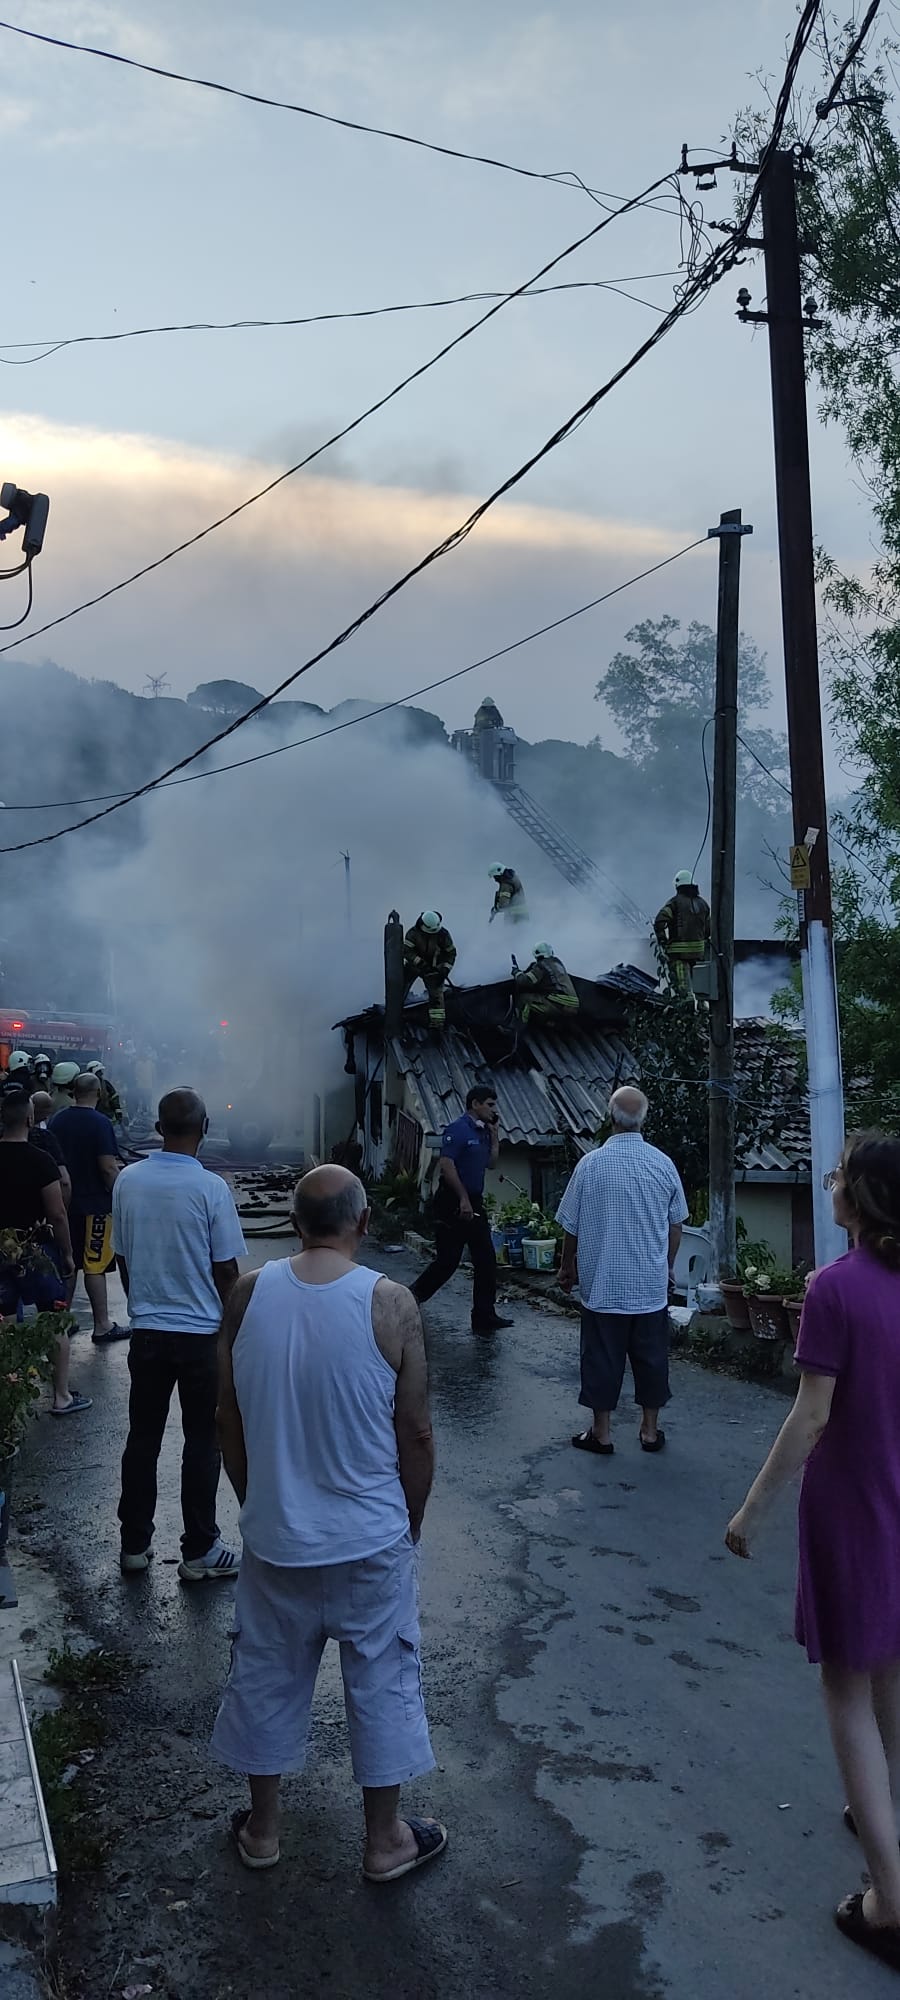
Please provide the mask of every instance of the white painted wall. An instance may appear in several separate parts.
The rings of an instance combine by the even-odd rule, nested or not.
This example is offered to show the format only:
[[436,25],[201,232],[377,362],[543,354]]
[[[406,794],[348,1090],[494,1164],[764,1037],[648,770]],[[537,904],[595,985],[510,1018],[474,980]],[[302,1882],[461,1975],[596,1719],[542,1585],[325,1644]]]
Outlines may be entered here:
[[778,1265],[788,1269],[792,1266],[792,1210],[793,1190],[790,1185],[769,1188],[763,1185],[739,1183],[736,1187],[736,1212],[745,1224],[749,1238],[754,1241],[763,1241],[768,1244]]

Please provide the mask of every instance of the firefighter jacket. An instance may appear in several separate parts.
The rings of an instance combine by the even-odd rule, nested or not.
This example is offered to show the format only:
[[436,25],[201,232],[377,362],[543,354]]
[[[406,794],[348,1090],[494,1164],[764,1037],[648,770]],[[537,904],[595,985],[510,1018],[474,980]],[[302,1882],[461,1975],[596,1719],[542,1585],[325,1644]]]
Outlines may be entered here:
[[443,925],[438,932],[426,932],[417,923],[406,933],[404,944],[404,970],[409,978],[426,976],[447,978],[455,963],[457,954],[455,945],[449,932]]
[[511,869],[505,869],[497,882],[493,906],[494,913],[499,914],[524,905],[525,901],[523,885],[516,872]]
[[557,956],[535,959],[526,970],[517,974],[515,982],[517,990],[528,992],[540,998],[564,999],[570,1004],[578,1005],[578,998],[573,982],[562,961]]
[[694,884],[678,889],[670,900],[659,912],[655,920],[654,929],[658,941],[669,956],[697,959],[704,957],[710,935],[710,909]]

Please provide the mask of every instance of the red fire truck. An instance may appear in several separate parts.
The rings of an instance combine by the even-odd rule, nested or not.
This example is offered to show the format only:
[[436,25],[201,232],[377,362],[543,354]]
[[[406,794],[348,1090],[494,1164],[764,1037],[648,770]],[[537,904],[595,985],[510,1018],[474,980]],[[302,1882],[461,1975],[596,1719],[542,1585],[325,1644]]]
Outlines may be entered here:
[[113,1028],[109,1016],[85,1015],[77,1019],[57,1019],[35,1012],[0,1009],[0,1072],[6,1072],[12,1051],[19,1048],[32,1056],[42,1053],[50,1057],[53,1063],[69,1059],[78,1061],[82,1066],[94,1059],[108,1061],[113,1047]]

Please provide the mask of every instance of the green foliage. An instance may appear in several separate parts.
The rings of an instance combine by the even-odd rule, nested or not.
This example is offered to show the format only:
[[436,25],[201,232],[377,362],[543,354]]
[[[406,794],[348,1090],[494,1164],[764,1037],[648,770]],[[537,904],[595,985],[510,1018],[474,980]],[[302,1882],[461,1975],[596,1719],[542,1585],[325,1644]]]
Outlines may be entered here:
[[378,1181],[369,1188],[370,1212],[373,1231],[387,1240],[396,1240],[421,1220],[422,1204],[418,1178],[414,1172],[389,1165]]
[[45,1380],[49,1379],[59,1338],[74,1324],[72,1316],[65,1309],[41,1313],[20,1323],[14,1318],[0,1318],[0,1456],[7,1455],[19,1442]]
[[[605,702],[626,739],[631,757],[651,780],[690,767],[699,760],[701,731],[715,709],[716,643],[714,630],[694,619],[681,637],[680,621],[668,614],[657,621],[643,620],[625,634],[630,651],[617,652],[597,684],[595,699]],[[783,778],[785,774],[785,741],[768,730],[750,727],[747,716],[767,709],[772,698],[763,655],[753,641],[743,634],[740,643],[741,734],[745,743],[739,746],[739,795],[771,811],[782,807],[777,785],[761,770],[761,763]]]

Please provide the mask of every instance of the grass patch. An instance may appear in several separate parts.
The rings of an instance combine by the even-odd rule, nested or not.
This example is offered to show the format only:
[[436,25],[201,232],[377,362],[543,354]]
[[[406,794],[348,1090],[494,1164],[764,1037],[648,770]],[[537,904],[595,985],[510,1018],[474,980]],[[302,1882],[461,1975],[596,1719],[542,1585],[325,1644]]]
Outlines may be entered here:
[[65,1695],[63,1705],[40,1716],[31,1733],[60,1871],[67,1876],[95,1871],[103,1862],[110,1842],[89,1794],[94,1755],[103,1747],[107,1731],[102,1697],[123,1690],[136,1670],[133,1661],[101,1647],[79,1652],[67,1643],[50,1653],[43,1678]]

